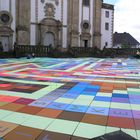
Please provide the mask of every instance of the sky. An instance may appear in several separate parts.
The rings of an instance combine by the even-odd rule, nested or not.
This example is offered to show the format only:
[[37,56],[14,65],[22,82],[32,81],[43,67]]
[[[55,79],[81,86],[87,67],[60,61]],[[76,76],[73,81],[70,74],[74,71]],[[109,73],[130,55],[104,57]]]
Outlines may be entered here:
[[140,20],[139,16],[140,10],[140,0],[104,0],[105,3],[107,3],[115,5],[114,18],[114,32],[118,32],[120,33],[127,32],[129,33],[140,42]]

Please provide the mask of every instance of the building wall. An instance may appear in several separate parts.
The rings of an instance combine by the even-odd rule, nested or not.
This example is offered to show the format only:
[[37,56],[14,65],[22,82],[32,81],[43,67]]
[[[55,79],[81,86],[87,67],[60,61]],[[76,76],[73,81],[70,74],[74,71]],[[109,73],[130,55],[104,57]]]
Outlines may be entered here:
[[[113,24],[114,18],[114,11],[110,9],[106,9],[102,8],[102,11],[101,22],[102,20],[101,25],[101,49],[105,48],[104,47],[108,48],[112,48],[113,46],[113,30],[114,24],[113,26],[114,22]],[[109,25],[109,30],[106,30],[105,27],[105,23],[108,23]],[[109,13],[109,17],[106,17],[105,14],[107,10]]]
[[[107,10],[102,7],[102,0],[90,0],[89,6],[83,6],[83,0],[0,0],[0,11],[5,10],[9,11],[13,18],[13,20],[10,26],[13,31],[13,36],[12,43],[16,42],[19,44],[28,44],[32,45],[43,44],[44,35],[48,32],[55,32],[55,44],[57,47],[61,47],[65,49],[69,46],[70,47],[85,47],[85,40],[89,41],[87,47],[92,47],[96,46],[100,48],[100,47],[104,48],[105,42],[109,42],[107,47],[112,47],[113,15],[113,10],[106,9],[111,13],[109,18],[105,18],[105,11]],[[54,17],[48,17],[45,12],[46,3],[50,3],[54,5],[55,10]],[[109,22],[110,28],[109,26],[109,31],[104,30],[105,22]],[[83,29],[83,23],[85,22],[89,23],[89,29]],[[60,25],[59,29],[55,28]],[[51,23],[55,25],[50,26]],[[47,19],[49,19],[48,21],[47,23]]]

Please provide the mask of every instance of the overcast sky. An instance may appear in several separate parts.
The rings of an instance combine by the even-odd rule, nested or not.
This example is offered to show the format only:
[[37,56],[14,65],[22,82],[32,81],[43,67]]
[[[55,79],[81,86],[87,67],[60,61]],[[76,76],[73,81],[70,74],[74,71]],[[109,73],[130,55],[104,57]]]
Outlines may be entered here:
[[115,6],[115,10],[114,23],[115,21],[114,26],[114,32],[116,31],[121,33],[123,32],[127,32],[129,33],[134,37],[140,42],[140,14],[139,16],[140,10],[140,0],[104,0],[105,4],[106,3],[114,4]]

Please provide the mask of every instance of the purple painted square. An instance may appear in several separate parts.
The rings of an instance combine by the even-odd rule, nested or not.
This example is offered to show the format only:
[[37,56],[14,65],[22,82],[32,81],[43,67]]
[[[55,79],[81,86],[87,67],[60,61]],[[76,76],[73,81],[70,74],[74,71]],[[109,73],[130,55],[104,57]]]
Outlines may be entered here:
[[65,110],[68,111],[77,112],[81,112],[85,113],[87,111],[88,107],[89,106],[80,105],[76,105],[72,104],[68,106]]
[[137,111],[133,110],[132,113],[133,113],[133,117],[136,119],[140,119],[140,111]]
[[132,99],[132,98],[135,99],[139,99],[140,101],[140,95],[130,94],[129,93],[129,98]]
[[110,116],[118,117],[129,118],[133,118],[132,111],[130,110],[116,109],[114,109],[110,108],[109,115]]
[[35,101],[28,105],[33,106],[45,108],[49,103],[50,105],[51,101],[42,101],[39,100]]
[[112,97],[112,102],[127,103],[129,103],[129,99],[127,98],[120,98]]
[[51,103],[44,108],[48,108],[61,110],[64,110],[66,108],[68,108],[66,107],[70,104],[59,103],[57,102],[53,102]]
[[92,114],[101,115],[108,116],[109,112],[109,108],[99,107],[89,107],[87,112],[88,114]]

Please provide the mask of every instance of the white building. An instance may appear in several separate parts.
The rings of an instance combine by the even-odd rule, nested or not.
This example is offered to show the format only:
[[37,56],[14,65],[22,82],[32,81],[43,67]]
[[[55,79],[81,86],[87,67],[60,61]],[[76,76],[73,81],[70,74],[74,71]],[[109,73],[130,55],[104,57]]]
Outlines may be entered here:
[[[10,50],[15,42],[20,45],[36,45],[41,44],[46,46],[51,45],[55,47],[59,48],[63,50],[69,47],[93,47],[97,46],[99,48],[103,48],[106,44],[107,48],[112,46],[113,23],[114,19],[113,17],[114,11],[112,5],[104,4],[102,0],[0,0],[0,41],[3,45],[4,51]],[[107,22],[110,30],[105,30],[105,25]],[[109,11],[109,16],[107,19],[105,16],[106,11]]]
[[107,4],[103,3],[102,8],[102,13],[101,22],[102,20],[101,25],[101,39],[102,37],[101,42],[101,49],[105,48],[104,47],[108,48],[112,48],[113,44],[113,36],[114,20],[114,6],[112,5]]

